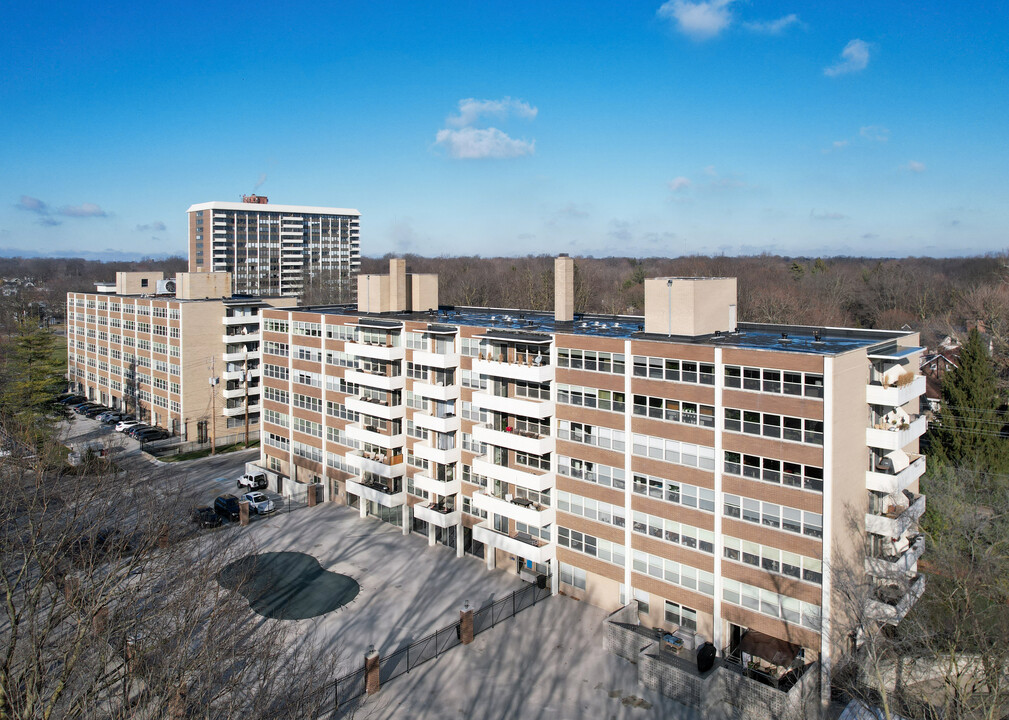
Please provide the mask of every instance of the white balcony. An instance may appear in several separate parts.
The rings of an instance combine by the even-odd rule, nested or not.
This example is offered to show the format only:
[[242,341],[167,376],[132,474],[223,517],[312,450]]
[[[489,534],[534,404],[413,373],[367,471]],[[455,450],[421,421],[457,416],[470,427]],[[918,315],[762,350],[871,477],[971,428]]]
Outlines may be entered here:
[[359,343],[357,342],[345,342],[345,352],[354,356],[386,361],[396,361],[405,359],[405,348],[401,346],[395,347],[383,345]]
[[413,414],[413,421],[416,426],[443,433],[448,433],[460,430],[461,426],[461,421],[458,416],[438,417],[418,411]]
[[478,424],[473,427],[473,436],[476,441],[531,454],[538,455],[553,452],[555,448],[555,438],[551,436],[539,436],[529,437],[516,430],[510,432],[495,430],[485,424]]
[[425,442],[417,442],[413,448],[413,452],[419,457],[426,459],[430,462],[435,462],[441,464],[451,464],[461,461],[461,449],[457,446],[450,449],[438,449]]
[[252,351],[245,350],[237,352],[225,352],[222,359],[226,362],[243,362],[246,360],[259,360],[261,356],[261,350],[256,350]]
[[245,415],[247,411],[250,413],[255,413],[260,411],[260,407],[258,399],[254,399],[247,409],[244,404],[237,407],[226,407],[222,409],[222,415],[229,417],[237,417]]
[[222,334],[222,341],[227,345],[256,342],[257,343],[261,341],[261,336],[257,328],[257,331],[253,333],[241,334]]
[[918,575],[910,583],[896,582],[885,587],[877,588],[877,596],[869,600],[867,604],[867,614],[872,619],[892,625],[898,624],[922,595],[925,587],[925,576]]
[[486,545],[501,550],[510,554],[533,562],[542,564],[553,560],[555,556],[555,545],[551,543],[545,543],[529,537],[530,542],[495,531],[486,521],[473,527],[473,538]]
[[451,368],[458,367],[460,360],[460,355],[457,353],[436,353],[418,350],[414,350],[412,354],[412,360],[415,364],[420,365],[438,368]]
[[351,451],[346,453],[345,458],[348,464],[364,472],[371,473],[386,478],[393,478],[405,476],[406,466],[401,455],[393,456],[390,460],[386,461],[373,455],[366,458],[362,451]]
[[389,406],[376,402],[368,401],[358,397],[350,396],[345,399],[345,407],[351,411],[388,420],[403,419],[405,416],[405,406],[401,404],[394,406]]
[[920,454],[903,470],[894,474],[884,472],[866,471],[866,485],[868,490],[889,494],[899,493],[921,477],[926,468],[926,457]]
[[361,426],[358,422],[346,426],[346,432],[349,437],[363,443],[369,443],[389,450],[402,448],[405,443],[405,435],[402,433],[391,435],[382,433],[376,430],[370,430]]
[[441,481],[429,476],[421,474],[413,475],[413,482],[416,487],[429,493],[442,497],[450,496],[461,492],[461,481],[458,477],[453,480],[447,481]]
[[540,419],[549,417],[554,414],[554,402],[547,400],[534,400],[512,397],[503,397],[483,392],[474,392],[472,401],[474,405],[485,409],[499,412],[514,416],[530,417]]
[[347,382],[368,387],[390,391],[393,390],[401,390],[405,388],[405,376],[401,375],[397,376],[392,376],[373,374],[360,371],[347,369],[345,372],[345,378]]
[[243,326],[245,325],[254,326],[258,329],[260,322],[260,315],[237,315],[233,316],[223,316],[223,324],[226,326]]
[[460,386],[456,384],[442,385],[437,385],[414,380],[412,390],[416,394],[431,399],[446,401],[459,398],[460,393]]
[[420,503],[414,505],[412,509],[415,517],[438,527],[445,528],[459,526],[461,519],[461,511],[457,509],[449,512],[444,512],[434,509],[430,503]]
[[918,536],[914,542],[901,553],[892,557],[865,557],[865,569],[868,574],[881,578],[887,578],[911,575],[916,574],[917,562],[924,551],[925,541],[924,536]]
[[232,389],[226,389],[222,390],[222,394],[225,399],[236,399],[248,396],[259,396],[261,392],[261,386],[253,386],[248,388],[243,387]]
[[522,498],[514,498],[510,500],[503,499],[482,491],[473,493],[472,500],[476,507],[490,514],[502,515],[518,522],[537,527],[543,527],[553,524],[555,517],[555,510],[551,507],[540,506],[533,502]]
[[891,451],[902,449],[922,436],[927,429],[927,418],[922,415],[912,420],[907,429],[896,428],[892,429],[866,428],[866,442],[868,446]]
[[368,500],[376,503],[384,507],[398,507],[406,504],[406,499],[407,495],[404,489],[397,493],[388,493],[376,486],[366,485],[355,480],[348,479],[346,485],[347,492],[358,496],[363,500]]
[[909,383],[899,387],[895,386],[885,387],[881,385],[871,384],[867,386],[866,393],[868,404],[890,407],[899,407],[923,395],[926,389],[926,379],[924,375],[918,375]]
[[925,495],[918,495],[915,500],[907,506],[897,506],[889,512],[884,514],[866,514],[866,531],[891,538],[900,538],[917,522],[924,513],[926,502]]
[[224,371],[221,376],[222,381],[240,381],[245,379],[245,371],[243,370]]
[[472,368],[474,372],[490,376],[540,383],[552,381],[555,374],[553,365],[531,365],[475,359],[472,362]]
[[545,491],[553,488],[555,477],[553,473],[549,472],[538,473],[517,467],[507,467],[495,464],[484,457],[474,458],[472,469],[476,474],[535,491]]

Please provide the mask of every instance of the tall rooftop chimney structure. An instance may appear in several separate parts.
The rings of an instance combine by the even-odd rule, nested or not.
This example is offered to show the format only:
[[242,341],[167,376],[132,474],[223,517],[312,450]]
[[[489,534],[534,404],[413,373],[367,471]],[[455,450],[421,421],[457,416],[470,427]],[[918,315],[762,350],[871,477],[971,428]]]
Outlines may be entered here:
[[554,314],[556,322],[572,322],[574,317],[574,260],[565,253],[556,258],[554,275],[555,283],[555,305]]

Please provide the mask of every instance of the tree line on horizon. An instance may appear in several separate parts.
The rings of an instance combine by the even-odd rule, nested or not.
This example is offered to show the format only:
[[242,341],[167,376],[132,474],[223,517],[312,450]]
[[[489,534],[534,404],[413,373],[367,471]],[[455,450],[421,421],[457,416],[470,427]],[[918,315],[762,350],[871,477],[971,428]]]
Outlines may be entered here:
[[[897,329],[907,326],[922,333],[922,340],[932,348],[947,335],[965,339],[967,327],[978,326],[990,340],[1001,369],[1009,347],[1009,256],[1003,253],[959,258],[915,258],[885,259],[845,257],[815,258],[770,255],[740,256],[690,256],[675,258],[575,257],[575,312],[634,315],[643,313],[644,280],[650,277],[673,276],[737,277],[739,319],[748,322]],[[553,256],[499,257],[429,257],[405,255],[410,273],[438,273],[441,304],[549,310],[553,307]],[[389,256],[362,259],[362,273],[385,273]]]
[[[967,327],[978,326],[990,341],[1000,376],[1009,375],[1009,255],[1004,253],[956,258],[913,258],[883,259],[846,257],[818,258],[763,255],[733,257],[696,255],[674,258],[576,257],[575,305],[577,313],[642,314],[645,278],[663,276],[732,276],[738,279],[739,317],[741,321],[891,329],[907,326],[922,333],[923,342],[933,347],[947,334],[964,339]],[[405,254],[410,272],[439,274],[441,304],[548,310],[553,306],[553,256],[495,257],[466,256],[434,257]],[[92,291],[95,282],[111,280],[119,270],[161,270],[170,275],[187,269],[184,257],[126,262],[106,262],[69,258],[0,258],[0,279],[31,279],[31,288],[5,283],[0,315],[9,328],[10,319],[43,302],[54,314],[61,315],[67,291]],[[324,283],[306,282],[305,305],[344,302],[354,299],[337,295]],[[362,273],[387,273],[389,255],[362,258]]]

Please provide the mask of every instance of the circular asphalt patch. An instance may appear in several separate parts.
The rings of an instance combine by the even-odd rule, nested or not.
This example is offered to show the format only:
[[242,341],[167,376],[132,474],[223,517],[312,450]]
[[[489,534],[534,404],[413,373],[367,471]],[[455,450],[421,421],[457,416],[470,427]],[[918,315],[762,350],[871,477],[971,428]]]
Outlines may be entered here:
[[223,587],[242,594],[255,612],[267,618],[283,620],[307,619],[328,613],[352,601],[360,591],[360,585],[349,576],[324,570],[316,558],[308,554],[295,552],[273,552],[246,556],[225,566],[218,575],[218,580]]

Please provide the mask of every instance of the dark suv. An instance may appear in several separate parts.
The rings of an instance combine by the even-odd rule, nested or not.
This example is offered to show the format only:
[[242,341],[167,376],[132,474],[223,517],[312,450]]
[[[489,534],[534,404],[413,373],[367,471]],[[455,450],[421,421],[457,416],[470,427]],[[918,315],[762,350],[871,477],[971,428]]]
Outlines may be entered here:
[[217,497],[214,504],[214,511],[220,516],[225,519],[235,522],[239,521],[240,517],[240,513],[239,500],[233,495],[228,494]]

